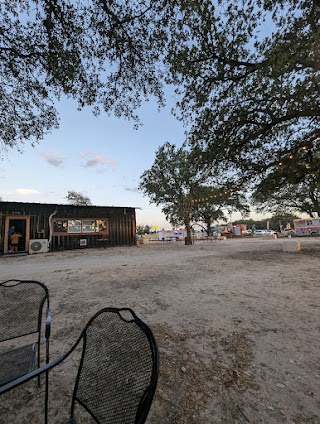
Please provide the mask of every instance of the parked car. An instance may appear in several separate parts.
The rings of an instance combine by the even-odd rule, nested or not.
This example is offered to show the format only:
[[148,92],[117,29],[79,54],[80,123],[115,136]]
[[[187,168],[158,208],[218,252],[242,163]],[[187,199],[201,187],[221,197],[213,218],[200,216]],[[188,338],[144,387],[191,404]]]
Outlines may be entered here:
[[265,230],[258,229],[254,231],[254,234],[258,236],[263,235],[266,233],[266,230]]
[[276,231],[272,230],[266,230],[265,233],[268,234],[272,234],[270,235],[275,234],[276,234]]
[[296,234],[295,233],[294,229],[289,228],[285,228],[283,231],[283,232],[286,236],[290,236],[289,235],[291,236]]

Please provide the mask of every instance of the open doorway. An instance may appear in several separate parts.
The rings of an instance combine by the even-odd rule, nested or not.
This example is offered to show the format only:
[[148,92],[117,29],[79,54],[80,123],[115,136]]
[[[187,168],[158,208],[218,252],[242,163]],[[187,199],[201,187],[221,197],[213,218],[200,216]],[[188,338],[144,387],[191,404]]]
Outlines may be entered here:
[[28,252],[28,247],[30,235],[30,217],[26,216],[22,217],[22,216],[16,217],[18,216],[6,216],[5,228],[4,249],[4,253],[10,253],[11,247],[10,235],[14,230],[21,235],[18,240],[17,252],[13,253],[21,253]]

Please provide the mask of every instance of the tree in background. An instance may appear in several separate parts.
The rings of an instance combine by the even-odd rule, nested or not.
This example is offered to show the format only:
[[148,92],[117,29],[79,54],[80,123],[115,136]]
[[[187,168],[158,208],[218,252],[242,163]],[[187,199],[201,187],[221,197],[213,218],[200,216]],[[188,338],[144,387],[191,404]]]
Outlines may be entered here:
[[219,208],[219,206],[211,203],[207,203],[202,205],[198,205],[197,209],[194,213],[194,220],[198,222],[198,221],[204,223],[206,227],[204,229],[209,237],[212,233],[211,227],[212,227],[214,222],[222,221],[226,223],[227,219],[223,210]]
[[145,195],[150,196],[150,202],[158,205],[162,205],[162,211],[165,215],[167,220],[175,227],[185,225],[187,233],[186,244],[191,244],[191,230],[192,222],[201,219],[205,222],[212,222],[216,217],[221,215],[222,205],[233,210],[237,208],[245,208],[239,193],[233,194],[222,186],[220,188],[217,186],[213,170],[206,168],[202,169],[198,167],[197,159],[191,152],[183,148],[177,148],[169,143],[165,143],[156,153],[155,159],[151,168],[142,174],[139,187]]
[[270,212],[274,213],[281,212],[300,212],[308,214],[311,217],[320,216],[320,144],[318,140],[315,143],[307,144],[300,149],[281,159],[276,165],[270,168],[266,175],[256,186],[252,196],[253,202],[259,212]]
[[281,231],[289,225],[293,229],[293,220],[300,218],[293,214],[275,214],[268,218],[261,220],[246,219],[242,219],[234,221],[234,224],[246,224],[248,229],[266,229],[269,225],[269,229],[277,231]]
[[196,201],[197,206],[194,211],[193,216],[194,220],[202,222],[206,224],[206,231],[208,236],[211,235],[211,228],[214,222],[222,221],[226,223],[229,219],[225,216],[239,210],[243,216],[247,216],[250,211],[249,206],[245,197],[241,192],[237,191],[232,192],[228,191],[225,194],[221,189],[212,187],[202,187],[198,193],[199,197],[197,203]]
[[137,225],[136,229],[136,233],[139,235],[150,234],[151,227],[148,225]]
[[320,185],[309,187],[302,183],[298,184],[287,184],[277,189],[266,191],[262,184],[257,189],[253,195],[254,204],[257,206],[257,211],[260,212],[265,211],[279,213],[285,213],[296,212],[305,213],[312,217],[320,216]]
[[169,143],[165,143],[156,153],[154,162],[151,168],[142,174],[139,186],[140,190],[150,198],[150,203],[154,203],[157,205],[162,205],[162,211],[165,215],[167,220],[175,227],[184,224],[187,232],[186,244],[191,244],[191,223],[195,206],[193,201],[200,186],[207,183],[210,177],[208,172],[199,171],[195,165],[189,152],[182,147],[178,148]]
[[71,190],[72,191],[68,191],[68,193],[66,197],[64,197],[68,200],[69,204],[77,206],[88,206],[92,205],[90,198],[82,194],[82,193]]
[[[271,216],[272,217],[263,221],[264,222],[269,221],[269,228],[277,231],[281,231],[288,226],[292,229],[294,227],[293,222],[294,219],[298,219],[299,218],[297,215],[288,213],[288,214],[282,213],[284,214],[275,214]],[[262,228],[266,228],[266,225],[265,227]]]

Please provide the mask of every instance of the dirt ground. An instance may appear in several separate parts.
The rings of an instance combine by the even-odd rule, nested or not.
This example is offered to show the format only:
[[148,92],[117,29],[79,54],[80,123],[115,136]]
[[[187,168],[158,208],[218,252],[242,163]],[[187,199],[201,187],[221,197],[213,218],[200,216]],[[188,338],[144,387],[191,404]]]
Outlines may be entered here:
[[[159,346],[161,358],[159,384],[148,420],[149,424],[228,424],[257,423],[320,424],[320,238],[301,240],[302,251],[289,253],[283,249],[296,239],[271,240],[253,239],[238,239],[196,243],[190,247],[178,242],[94,250],[69,251],[25,256],[0,258],[1,279],[35,279],[45,283],[50,291],[53,320],[51,344],[51,359],[65,352],[75,341],[89,318],[101,308],[107,306],[130,307],[152,328]],[[32,381],[2,396],[0,406],[0,423],[43,423],[43,385],[39,390]],[[72,357],[50,375],[50,424],[63,423],[68,416],[76,359]],[[80,422],[87,423],[87,418],[81,417]]]

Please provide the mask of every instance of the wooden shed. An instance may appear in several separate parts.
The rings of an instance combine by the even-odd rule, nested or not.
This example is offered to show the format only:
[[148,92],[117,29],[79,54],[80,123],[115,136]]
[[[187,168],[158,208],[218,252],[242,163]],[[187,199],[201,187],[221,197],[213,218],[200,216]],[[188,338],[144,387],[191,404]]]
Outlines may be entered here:
[[128,245],[136,245],[136,221],[135,208],[127,207],[81,206],[53,204],[12,202],[0,202],[0,253],[4,254],[8,253],[10,244],[9,235],[9,229],[14,227],[21,235],[19,239],[18,253],[37,253],[67,249],[88,248]]

